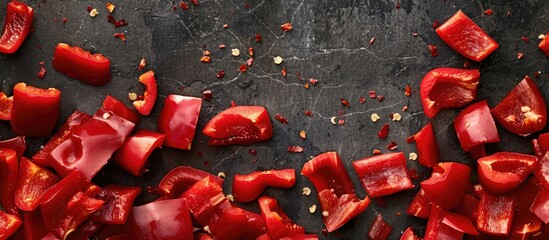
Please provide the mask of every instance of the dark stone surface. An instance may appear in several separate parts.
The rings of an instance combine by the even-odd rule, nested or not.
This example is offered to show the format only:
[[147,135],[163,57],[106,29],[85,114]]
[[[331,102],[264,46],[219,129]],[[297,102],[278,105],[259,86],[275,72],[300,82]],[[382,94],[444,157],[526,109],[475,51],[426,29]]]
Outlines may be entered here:
[[[150,171],[140,178],[132,177],[110,162],[95,180],[100,184],[115,183],[154,187],[167,171],[178,165],[189,165],[216,174],[221,171],[226,173],[225,190],[230,194],[232,175],[266,169],[293,168],[300,170],[302,165],[313,156],[332,149],[339,152],[354,182],[358,195],[362,198],[366,195],[351,166],[351,161],[370,156],[376,147],[386,153],[385,146],[391,141],[397,141],[399,150],[407,154],[415,150],[415,145],[408,145],[405,140],[429,121],[422,113],[418,90],[423,75],[437,66],[462,67],[465,59],[445,45],[431,27],[437,18],[441,23],[460,8],[500,43],[500,48],[482,63],[473,65],[480,68],[482,75],[478,99],[487,99],[492,107],[524,76],[540,70],[543,77],[535,79],[544,94],[548,94],[548,61],[537,48],[538,35],[547,32],[549,9],[544,1],[475,1],[471,0],[445,1],[401,1],[401,9],[395,8],[396,1],[379,0],[331,1],[249,0],[247,9],[241,0],[205,0],[185,11],[171,9],[175,2],[162,0],[134,1],[115,1],[115,18],[128,20],[128,26],[116,29],[106,21],[107,12],[102,1],[28,1],[36,10],[34,32],[16,54],[0,56],[0,77],[3,91],[11,95],[13,85],[22,80],[33,86],[60,88],[63,93],[62,110],[58,126],[75,108],[93,114],[107,94],[115,95],[130,106],[127,92],[140,92],[144,89],[137,80],[141,72],[136,70],[141,58],[147,58],[147,68],[155,71],[159,86],[159,97],[152,115],[144,118],[138,128],[155,129],[157,117],[166,96],[173,93],[199,97],[205,88],[213,91],[213,101],[204,103],[198,126],[199,131],[215,114],[230,106],[232,100],[241,105],[264,105],[273,119],[274,135],[272,140],[251,146],[209,147],[203,143],[208,139],[198,131],[192,149],[188,152],[167,148],[155,152],[151,159]],[[317,233],[324,239],[365,239],[368,230],[376,215],[381,214],[394,229],[389,239],[397,239],[407,226],[412,226],[423,235],[426,222],[406,215],[404,210],[419,187],[419,180],[414,180],[417,189],[403,192],[384,198],[388,207],[382,207],[372,202],[366,211],[336,232],[325,236],[321,234],[322,223],[320,210],[310,215],[308,207],[317,203],[314,190],[312,196],[302,196],[303,186],[313,187],[306,178],[298,175],[296,186],[289,190],[267,189],[266,194],[276,197],[291,219],[304,226],[309,233]],[[104,87],[89,86],[56,72],[50,65],[54,48],[59,41],[104,54],[112,60],[113,80]],[[473,160],[461,150],[451,122],[459,110],[445,110],[432,120],[442,155],[440,160],[466,163],[475,168]],[[515,136],[500,127],[501,144],[490,144],[488,151],[510,150],[529,153],[532,136],[525,138]],[[245,73],[239,74],[237,68],[248,59],[247,47],[255,48],[255,64]],[[370,89],[386,97],[382,103],[369,99],[365,104],[359,104],[359,96],[367,97]],[[31,156],[48,138],[31,138],[26,156]],[[306,90],[295,76],[298,71],[305,79],[316,78],[320,82]],[[389,137],[383,141],[375,137],[384,122],[389,122],[391,128]],[[345,110],[343,126],[331,125],[330,118],[337,115],[339,110]],[[212,52],[212,63],[206,64],[199,62],[204,46]],[[422,179],[429,177],[430,171],[410,161],[408,167],[417,169]],[[45,79],[37,79],[38,61],[45,61],[47,72]],[[305,153],[287,153],[288,145],[299,145],[305,147]],[[433,59],[426,47],[433,43],[439,48],[439,56]],[[275,113],[280,113],[290,120],[288,125],[282,125],[273,118]],[[89,3],[99,9],[99,16],[91,18],[86,10]],[[391,112],[399,112],[403,117],[401,122],[391,122],[388,117]],[[281,32],[280,25],[290,21],[295,29],[286,33]],[[2,122],[2,138],[10,137],[9,123]],[[111,36],[117,32],[125,32],[128,40],[123,42]],[[414,91],[411,97],[404,96],[404,88],[409,83]],[[371,113],[377,113],[383,118],[375,124],[370,121]],[[155,197],[146,194],[138,199],[138,203],[145,203]],[[282,65],[275,65],[272,58],[279,55],[285,59]],[[231,48],[240,48],[241,57],[230,56]],[[1,0],[0,7],[2,23],[7,0]],[[214,74],[220,70],[227,72],[225,78],[217,79]],[[307,130],[307,140],[301,140],[297,134],[302,130]],[[260,33],[264,39],[261,43],[255,43],[254,33]],[[491,17],[481,13],[488,7],[495,11]],[[339,98],[348,99],[351,108],[343,107]],[[303,116],[303,109],[314,111],[314,117]],[[257,211],[257,204],[245,204],[245,208]],[[282,67],[287,67],[288,75],[285,79],[280,73]],[[518,61],[516,52],[525,52],[525,58]],[[258,156],[248,154],[249,149],[257,149]],[[522,42],[521,36],[530,37],[530,43]],[[404,105],[410,106],[407,112],[400,111]],[[377,38],[371,47],[368,42],[373,37]],[[218,44],[226,44],[226,49],[218,49]],[[64,16],[69,20],[64,24],[60,21]]]

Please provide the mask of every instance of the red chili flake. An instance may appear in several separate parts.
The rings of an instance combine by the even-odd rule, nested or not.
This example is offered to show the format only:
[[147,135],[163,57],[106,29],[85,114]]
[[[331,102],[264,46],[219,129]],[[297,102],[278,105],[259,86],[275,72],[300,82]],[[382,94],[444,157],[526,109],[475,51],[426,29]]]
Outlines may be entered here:
[[291,153],[301,153],[305,150],[302,147],[298,146],[289,146],[288,148],[288,152]]
[[406,141],[409,145],[410,144],[414,142],[415,142],[415,140],[414,135],[410,136],[406,139]]
[[242,64],[239,69],[239,71],[244,73],[245,71],[246,73],[247,69],[248,65],[246,64]]
[[42,45],[36,45],[36,48],[40,50],[44,49],[43,48]]
[[185,11],[189,9],[189,5],[188,4],[184,2],[180,2],[179,5],[181,9]]
[[395,9],[400,9],[401,7],[401,6],[400,2],[397,2],[395,7],[397,8]]
[[438,48],[434,45],[429,44],[428,47],[429,51],[431,52],[431,56],[433,57],[437,57],[438,55]]
[[350,107],[350,105],[348,101],[346,99],[340,98],[341,104],[346,107]]
[[402,111],[404,112],[408,110],[408,106],[406,105],[402,107]]
[[517,54],[517,58],[519,59],[523,59],[524,57],[524,53],[520,52],[518,53]]
[[198,6],[199,4],[198,0],[191,0],[191,3],[193,3],[193,5]]
[[343,119],[339,119],[338,121],[338,125],[344,125],[345,124],[345,120]]
[[175,5],[172,6],[173,11],[176,11],[177,10],[177,6]]
[[243,3],[243,7],[246,9],[249,9],[250,7],[249,3]]
[[229,25],[227,24],[223,24],[223,27],[224,29],[228,29]]
[[304,84],[304,88],[307,89],[309,89],[309,83],[305,83],[307,84]]
[[231,101],[231,107],[235,107],[236,106],[236,102],[235,101]]
[[342,116],[345,115],[345,110],[339,110],[338,112],[338,116]]
[[247,50],[249,51],[249,55],[253,57],[254,55],[254,51],[253,47],[251,47]]
[[413,32],[412,35],[413,37],[417,37],[418,35],[418,33],[417,32]]
[[254,62],[254,60],[255,59],[251,58],[246,61],[246,62],[249,67],[251,67]]
[[377,96],[375,91],[369,91],[369,96],[371,99],[375,99],[376,97]]
[[204,161],[204,166],[206,167],[210,167],[210,162],[208,161]]
[[360,104],[362,104],[366,102],[366,99],[362,96],[360,96],[359,101]]
[[209,56],[205,56],[201,57],[200,61],[204,63],[210,63],[211,61],[211,57]]
[[281,70],[282,76],[285,77],[286,77],[287,73],[287,71],[285,67],[284,66]]
[[385,123],[378,133],[378,137],[381,139],[385,139],[388,135],[389,131],[389,124]]
[[378,102],[382,102],[385,98],[383,95],[379,95],[375,98],[377,98]]
[[311,84],[316,85],[318,82],[318,80],[313,78],[310,78],[309,81]]
[[200,151],[197,152],[197,157],[200,158],[204,157],[203,156],[203,153]]
[[249,155],[250,154],[254,156],[258,155],[257,154],[257,150],[253,149],[249,149],[248,153],[249,151]]
[[326,228],[322,228],[321,231],[322,234],[326,236],[328,235],[328,230]]
[[535,71],[534,73],[534,77],[539,78],[541,74],[541,71]]
[[485,15],[490,16],[493,14],[493,10],[491,8],[484,11],[484,13]]
[[68,19],[69,18],[63,17],[62,19],[62,23],[67,23]]
[[304,110],[304,115],[307,116],[312,117],[313,116],[313,112],[308,110]]
[[218,47],[221,49],[225,49],[226,46],[224,44],[220,44]]
[[401,212],[399,211],[395,213],[395,216],[399,217],[400,215],[401,217]]
[[281,29],[285,32],[287,32],[291,30],[293,28],[291,23],[285,23],[281,25]]
[[508,16],[512,16],[512,15],[511,11],[508,11],[506,15]]
[[145,66],[146,65],[146,61],[145,58],[142,58],[139,64],[138,69],[138,70],[142,70]]
[[529,43],[529,38],[528,38],[524,36],[520,38],[522,39],[520,40],[522,40],[526,43]]
[[288,120],[280,114],[278,113],[276,113],[275,118],[277,120],[281,123],[283,124],[287,124],[288,122]]
[[224,77],[225,76],[225,72],[222,70],[220,70],[216,75],[217,78],[220,79]]
[[374,41],[375,41],[376,37],[372,37],[369,42],[370,45],[373,45]]
[[410,85],[406,85],[405,90],[405,96],[409,96],[407,97],[411,96],[412,90],[411,91],[411,87]]
[[382,152],[378,149],[374,149],[373,151],[373,155],[380,155],[381,153]]
[[207,101],[211,101],[212,97],[212,91],[210,90],[204,90],[202,93],[202,97]]
[[116,21],[115,25],[114,23],[116,29],[117,28],[124,26],[126,26],[129,24],[123,19]]
[[375,201],[377,205],[384,208],[388,206],[387,205],[384,199],[380,197],[376,198],[376,201]]
[[212,55],[211,54],[211,52],[210,51],[206,49],[206,50],[203,51],[203,55],[208,56]]
[[393,150],[397,149],[398,146],[397,146],[396,142],[393,141],[387,145],[386,148],[389,150]]
[[44,78],[44,77],[46,73],[46,69],[43,67],[44,63],[42,60],[40,63],[39,61],[40,69],[38,73],[37,72],[37,77],[41,79]]
[[256,33],[255,36],[255,41],[257,42],[261,42],[262,40],[262,36],[258,33]]
[[464,70],[465,69],[469,69],[470,68],[470,64],[471,64],[469,60],[465,60],[464,64],[463,65]]
[[301,81],[303,81],[303,78],[299,72],[296,72],[295,74],[297,78]]
[[116,33],[113,35],[116,39],[117,38],[123,41],[124,43],[126,40],[126,38],[125,33]]
[[409,169],[409,174],[412,179],[419,179],[419,177],[417,173],[416,169],[412,168]]
[[90,4],[87,8],[87,11],[90,12],[94,9],[93,8]]
[[439,24],[439,20],[438,19],[434,19],[436,20],[433,22],[432,28],[435,29],[437,28]]

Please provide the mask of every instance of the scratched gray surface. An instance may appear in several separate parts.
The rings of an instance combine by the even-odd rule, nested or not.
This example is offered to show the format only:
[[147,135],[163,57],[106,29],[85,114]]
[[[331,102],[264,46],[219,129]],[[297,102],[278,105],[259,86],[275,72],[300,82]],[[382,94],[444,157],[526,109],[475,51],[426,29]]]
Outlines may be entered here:
[[[492,107],[525,75],[540,70],[543,76],[535,80],[545,94],[548,90],[548,61],[537,48],[537,36],[548,30],[548,9],[544,1],[402,1],[400,10],[395,8],[396,1],[374,0],[352,1],[289,1],[246,1],[250,8],[245,8],[242,1],[224,0],[203,1],[186,11],[172,9],[173,1],[118,1],[114,14],[117,19],[126,19],[130,25],[117,29],[107,22],[104,1],[28,1],[36,10],[34,32],[17,53],[9,56],[0,55],[0,76],[3,90],[10,95],[13,84],[22,81],[34,86],[59,88],[63,92],[62,111],[58,126],[75,108],[93,114],[107,94],[112,94],[128,104],[127,93],[144,90],[137,80],[141,72],[136,70],[140,59],[147,58],[147,68],[155,71],[159,86],[159,98],[151,116],[144,118],[138,128],[155,129],[157,117],[166,96],[173,93],[199,97],[204,89],[213,90],[213,101],[204,103],[198,125],[199,130],[213,116],[230,105],[231,99],[240,105],[263,105],[270,111],[275,133],[272,140],[251,146],[209,147],[203,143],[207,138],[198,131],[191,151],[187,152],[166,148],[152,155],[150,171],[140,178],[131,177],[113,164],[108,164],[95,180],[101,184],[111,182],[130,185],[155,186],[166,172],[178,165],[189,165],[216,174],[221,171],[226,172],[225,191],[230,194],[232,175],[265,169],[294,168],[298,170],[312,156],[331,150],[339,151],[354,182],[359,196],[364,197],[365,193],[351,167],[351,161],[371,155],[373,149],[383,149],[391,141],[397,142],[399,150],[407,153],[415,151],[415,146],[406,144],[405,139],[429,121],[422,113],[418,90],[421,77],[431,69],[439,66],[462,67],[464,59],[445,45],[430,27],[436,19],[442,22],[460,8],[501,44],[500,48],[482,63],[473,65],[482,71],[478,99],[487,99]],[[386,207],[379,206],[373,200],[366,211],[336,232],[325,236],[320,233],[323,226],[319,211],[310,215],[309,206],[318,204],[315,195],[303,196],[300,190],[305,186],[313,187],[308,180],[298,175],[296,186],[289,190],[269,189],[265,193],[277,198],[282,207],[295,222],[304,226],[307,232],[319,234],[323,239],[364,239],[371,224],[379,212],[394,229],[390,239],[396,239],[407,226],[412,226],[422,235],[427,222],[405,215],[405,209],[419,187],[419,180],[415,180],[416,189],[385,197]],[[113,79],[111,83],[103,87],[88,86],[56,72],[51,66],[53,50],[57,42],[67,42],[108,56],[112,62]],[[448,110],[440,113],[433,121],[443,161],[458,161],[474,166],[472,159],[462,152],[453,129],[452,120],[459,110]],[[504,150],[531,152],[528,138],[515,137],[500,127],[502,143],[489,145],[489,152]],[[390,122],[390,134],[386,140],[378,140],[376,134],[391,112],[399,112],[403,117],[401,122]],[[239,74],[237,68],[249,58],[246,50],[249,46],[255,49],[254,65],[245,73]],[[359,96],[367,97],[370,89],[386,97],[382,103],[369,99],[365,104],[359,104]],[[298,71],[305,79],[316,78],[320,82],[306,90],[295,75]],[[27,156],[31,156],[47,138],[31,139]],[[337,115],[339,110],[345,110],[343,126],[331,125],[330,118]],[[199,62],[204,46],[212,52],[212,62],[208,64]],[[46,61],[47,74],[43,80],[36,77],[40,61]],[[429,170],[418,166],[417,162],[408,162],[409,167],[418,169],[421,179],[428,177]],[[90,3],[99,10],[99,17],[89,18],[86,8]],[[304,153],[286,153],[288,145],[299,145],[305,148]],[[10,137],[9,123],[1,122],[1,138]],[[439,49],[439,56],[433,59],[426,47],[434,43]],[[275,113],[280,113],[289,119],[289,124],[283,125],[273,119]],[[281,32],[280,25],[290,21],[295,29],[286,33]],[[128,40],[123,42],[111,36],[117,32],[125,32]],[[403,92],[407,83],[414,89],[412,97],[405,97]],[[371,113],[377,113],[383,118],[375,124],[370,121]],[[282,65],[274,65],[272,58],[279,55],[285,59]],[[138,199],[139,204],[150,201],[154,196],[144,195]],[[231,48],[240,48],[241,57],[230,56]],[[1,0],[0,7],[2,23],[7,0]],[[224,79],[217,79],[214,74],[221,69],[227,73]],[[339,98],[346,98],[352,106],[348,109],[341,105]],[[264,41],[256,44],[253,35],[260,32]],[[301,140],[297,134],[302,130],[307,130],[307,140]],[[288,76],[284,79],[279,72],[284,65],[288,70]],[[303,109],[314,111],[314,117],[303,116]],[[483,8],[495,11],[492,16],[482,15]],[[257,211],[257,204],[245,204],[245,208]],[[516,52],[525,52],[525,59],[517,60]],[[530,43],[521,42],[521,36],[530,37]],[[251,149],[257,149],[257,157],[247,153]],[[377,37],[372,47],[368,42],[372,37]],[[407,112],[400,111],[404,105],[410,105]],[[226,49],[218,49],[218,44],[226,44]],[[64,16],[69,20],[64,24],[60,21]],[[229,29],[223,29],[222,24],[229,24]]]

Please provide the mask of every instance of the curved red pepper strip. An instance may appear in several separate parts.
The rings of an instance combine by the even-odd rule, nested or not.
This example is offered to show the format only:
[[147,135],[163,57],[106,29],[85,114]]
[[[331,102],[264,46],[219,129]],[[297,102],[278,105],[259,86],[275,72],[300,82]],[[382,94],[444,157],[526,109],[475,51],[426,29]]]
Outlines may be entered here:
[[5,211],[10,214],[18,215],[19,211],[16,205],[14,196],[16,191],[17,186],[18,172],[19,172],[18,167],[19,163],[15,151],[11,149],[0,149],[0,204]]
[[145,168],[145,164],[153,150],[162,146],[166,134],[157,133],[149,130],[140,129],[133,135],[128,137],[114,156],[114,161],[129,173],[135,176],[140,176],[148,170]]
[[24,157],[20,160],[19,171],[19,177],[17,187],[15,193],[15,203],[20,210],[27,211],[32,211],[38,207],[40,203],[40,199],[44,193],[60,180],[58,176],[50,171],[35,164],[28,159]]
[[170,199],[178,197],[190,187],[201,180],[207,177],[211,177],[219,185],[223,185],[223,179],[220,178],[204,171],[187,166],[178,166],[173,169],[165,175],[156,188],[149,191],[162,197],[166,197]]
[[477,161],[478,165],[478,177],[483,189],[491,193],[498,194],[507,192],[516,188],[523,182],[526,180],[529,175],[534,169],[538,161],[535,156],[518,153],[508,152],[499,152],[492,155],[482,158]]
[[258,200],[261,211],[262,216],[269,234],[272,239],[278,239],[294,234],[301,234],[305,233],[305,229],[301,226],[292,222],[292,221],[286,214],[280,206],[277,200],[271,197],[265,196],[258,199]]
[[154,72],[152,70],[142,74],[139,78],[140,82],[145,85],[144,100],[137,100],[133,102],[133,105],[141,115],[149,115],[153,107],[157,97],[157,84],[156,80],[154,76]]
[[105,85],[111,81],[111,67],[110,60],[101,54],[93,54],[84,50],[77,46],[70,46],[64,43],[59,43],[56,47],[54,54],[52,65],[58,71],[69,76],[69,77],[77,79],[84,83],[97,86]]
[[164,142],[165,146],[186,150],[190,150],[195,133],[196,127],[201,109],[202,99],[199,98],[170,94],[165,101],[158,120],[158,132],[166,134],[166,138]]
[[232,186],[232,192],[235,200],[239,202],[249,202],[255,200],[264,191],[266,187],[289,188],[295,184],[296,178],[294,169],[285,169],[281,170],[258,171],[245,175],[235,174]]
[[436,166],[439,162],[439,157],[438,144],[437,144],[431,121],[429,123],[413,136],[415,141],[418,152],[418,160],[421,165],[428,167],[432,167]]
[[[425,192],[425,194],[430,201],[446,210],[450,210],[456,207],[461,200],[462,200],[468,186],[471,168],[466,165],[454,162],[443,162],[434,167],[430,178],[421,182],[421,187]],[[451,188],[451,194],[447,191]]]
[[481,101],[477,102],[470,105],[457,115],[454,121],[454,127],[463,150],[467,152],[471,151],[475,147],[487,143],[499,142],[500,138],[494,120],[490,111],[486,99]]
[[30,33],[32,26],[34,15],[34,10],[30,7],[21,2],[15,1],[15,0],[8,3],[4,28],[3,34],[0,38],[0,53],[9,54],[16,52]]

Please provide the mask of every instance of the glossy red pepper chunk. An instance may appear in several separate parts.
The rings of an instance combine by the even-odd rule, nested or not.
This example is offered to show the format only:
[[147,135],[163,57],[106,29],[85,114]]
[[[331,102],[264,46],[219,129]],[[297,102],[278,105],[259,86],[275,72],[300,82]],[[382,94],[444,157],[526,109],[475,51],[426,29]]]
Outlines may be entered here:
[[538,184],[534,178],[529,178],[528,180],[521,184],[519,188],[512,192],[516,201],[515,206],[515,212],[513,217],[511,231],[510,236],[514,239],[526,239],[537,232],[541,230],[541,221],[534,213],[530,211],[532,205],[535,199],[539,189],[543,189]]
[[7,239],[11,236],[18,230],[22,223],[21,219],[16,215],[10,214],[0,211],[0,239]]
[[410,179],[407,169],[405,155],[401,152],[396,153],[389,153],[366,158],[352,162],[354,168],[363,186],[370,197],[374,198],[388,195],[405,190],[410,189],[414,187]]
[[336,152],[327,152],[318,155],[312,159],[305,163],[301,171],[301,174],[307,177],[313,184],[319,193],[326,189],[334,189],[334,194],[338,197],[344,194],[354,194],[355,192],[353,184],[344,166],[338,153]]
[[429,118],[433,118],[439,111],[443,109],[464,107],[475,99],[477,95],[477,90],[480,78],[480,74],[479,70],[475,69],[470,70],[453,68],[437,68],[427,73],[422,80],[420,87],[420,94],[424,112]]
[[43,218],[40,209],[35,209],[34,211],[26,212],[22,212],[23,232],[23,236],[25,240],[40,240],[49,233],[49,230],[45,227]]
[[105,85],[111,81],[111,65],[110,60],[101,54],[93,54],[77,46],[71,46],[65,43],[59,43],[56,47],[54,54],[52,65],[58,71],[69,76],[69,77],[74,78],[84,83],[97,86]]
[[15,194],[17,186],[18,174],[18,167],[19,163],[15,151],[11,149],[0,149],[0,204],[5,211],[9,214],[19,215],[19,211],[15,203]]
[[[425,192],[425,194],[430,201],[446,210],[450,210],[456,207],[463,197],[466,191],[469,181],[470,173],[471,169],[466,165],[454,162],[443,162],[433,168],[432,174],[430,178],[421,182],[421,187]],[[450,188],[452,192],[448,192]]]
[[104,187],[98,194],[95,198],[101,200],[106,201],[102,208],[95,212],[91,217],[92,220],[99,223],[110,224],[122,224],[126,223],[126,221],[131,211],[132,205],[135,199],[141,192],[141,187],[129,187],[111,184]]
[[104,205],[104,201],[95,199],[88,196],[83,192],[77,192],[69,201],[66,206],[65,213],[61,220],[63,227],[53,232],[57,237],[62,236],[62,239],[65,239],[78,229],[78,228],[91,214],[99,209]]
[[469,193],[466,193],[463,198],[460,202],[456,207],[454,211],[456,212],[454,213],[460,214],[464,216],[466,216],[474,223],[476,223],[479,201],[478,197],[473,195]]
[[195,220],[201,225],[206,226],[210,218],[214,215],[216,211],[218,206],[227,200],[220,185],[212,177],[208,176],[194,184],[178,197],[182,198],[186,198],[188,206]]
[[414,231],[412,227],[408,227],[402,234],[400,238],[400,240],[421,240],[421,238],[415,235]]
[[145,85],[145,90],[143,100],[137,100],[133,102],[133,105],[141,115],[149,115],[153,107],[157,97],[157,84],[156,80],[154,76],[154,72],[152,70],[142,74],[139,78],[140,82]]
[[462,112],[458,114],[454,120],[454,127],[463,150],[467,152],[471,151],[473,147],[487,143],[492,143],[501,141],[493,118],[488,107],[486,100],[483,100],[472,104],[465,108]]
[[100,108],[92,118],[74,129],[70,136],[61,144],[51,151],[48,160],[53,167],[60,175],[64,176],[76,169],[80,171],[86,177],[90,179],[106,164],[113,154],[123,143],[125,139],[131,132],[135,125],[131,122],[118,116],[106,110]]
[[545,37],[540,41],[540,42],[538,46],[543,53],[547,56],[549,56],[549,38]]
[[539,134],[538,138],[532,140],[532,146],[536,157],[541,158],[549,151],[549,133],[541,133],[543,134]]
[[523,80],[516,85],[501,101],[498,105],[491,109],[492,114],[497,122],[501,124],[504,128],[517,135],[526,136],[530,134],[541,130],[545,127],[547,120],[547,107],[544,99],[539,89],[534,81],[530,77],[526,76]]
[[75,231],[71,232],[67,237],[67,240],[74,240],[91,239],[91,236],[97,232],[103,224],[92,222],[88,220],[78,226]]
[[158,120],[158,132],[166,134],[166,138],[164,142],[165,146],[186,150],[190,150],[200,112],[202,101],[200,98],[190,97],[171,94],[166,98]]
[[498,43],[493,39],[467,16],[460,10],[459,10],[444,23],[437,28],[436,31],[440,38],[453,49],[465,57],[474,61],[479,62],[483,60],[499,47]]
[[11,111],[13,104],[13,97],[7,97],[5,93],[1,92],[0,93],[0,120],[5,120],[9,121],[11,118]]
[[26,141],[24,136],[17,136],[12,138],[0,141],[0,148],[4,148],[11,149],[15,151],[18,159],[22,158],[24,153],[26,150]]
[[211,177],[219,185],[223,185],[223,179],[220,178],[204,171],[187,166],[178,166],[173,169],[164,176],[157,187],[151,190],[154,193],[162,197],[166,197],[170,199],[178,197],[190,187],[199,181],[207,177]]
[[51,166],[47,158],[50,153],[58,146],[65,141],[70,137],[75,127],[80,126],[91,118],[90,114],[78,111],[74,111],[68,118],[63,125],[55,135],[34,155],[31,157],[34,161],[42,166],[47,167]]
[[171,200],[166,200],[158,201],[136,207],[133,207],[132,214],[129,220],[130,222],[130,234],[132,238],[146,240],[193,240],[193,228],[191,216],[185,199],[173,199]]
[[129,173],[135,176],[140,176],[148,170],[144,167],[147,161],[154,149],[161,147],[166,135],[163,134],[144,129],[140,129],[135,134],[128,137],[114,156],[114,161]]
[[413,136],[417,148],[418,154],[418,160],[421,165],[428,167],[432,167],[436,166],[439,162],[439,157],[438,144],[437,144],[431,121],[429,123]]
[[539,191],[534,200],[531,206],[530,211],[535,214],[538,218],[546,224],[548,224],[549,222],[549,190],[548,190],[544,188],[539,188]]
[[364,211],[365,211],[368,206],[370,202],[370,198],[366,197],[362,200],[358,199],[354,193],[350,194],[343,194],[339,196],[336,195],[334,189],[326,189],[319,192],[318,197],[323,216],[323,220],[326,226],[327,232],[332,232],[336,230]]
[[56,183],[61,179],[58,176],[47,169],[35,164],[27,158],[23,157],[20,162],[19,169],[19,175],[17,187],[15,191],[15,203],[20,210],[27,211],[33,211],[39,206],[42,195],[52,187]]
[[239,202],[250,202],[256,199],[264,191],[266,187],[291,188],[296,182],[295,169],[283,169],[279,170],[257,171],[246,175],[236,174],[233,181],[232,188],[232,192],[235,200]]
[[483,188],[490,193],[504,193],[518,187],[522,182],[526,180],[528,176],[533,170],[537,163],[537,159],[535,156],[510,152],[499,152],[492,155],[477,160],[479,180]]
[[234,106],[223,111],[210,120],[203,129],[203,133],[209,137],[210,137],[208,144],[213,146],[226,145],[250,145],[254,143],[269,140],[272,136],[273,131],[271,122],[267,110],[261,106]]
[[408,206],[406,210],[407,214],[413,216],[421,218],[428,219],[430,214],[431,205],[430,200],[425,196],[425,192],[421,187],[420,189],[416,195],[412,200]]
[[370,227],[370,229],[368,233],[368,238],[372,240],[384,240],[388,239],[392,231],[392,227],[384,221],[381,215],[379,213]]
[[107,95],[102,104],[102,108],[111,111],[115,114],[119,116],[136,124],[136,125],[140,122],[139,116],[135,111],[131,109],[124,105],[121,101],[110,95]]
[[26,85],[25,83],[17,83],[13,89],[13,105],[11,114],[11,124],[15,132],[20,135],[37,137],[46,136],[51,133],[57,121],[60,109],[61,91],[55,88],[43,89]]
[[508,235],[510,232],[515,209],[515,200],[513,196],[501,195],[494,195],[484,192],[480,197],[477,220],[477,229],[485,233],[493,235],[502,236]]
[[286,214],[280,206],[277,200],[271,197],[265,196],[258,199],[259,205],[264,222],[268,231],[269,236],[273,239],[279,239],[295,234],[305,234],[305,229],[301,226],[292,222],[292,221]]
[[438,206],[434,205],[431,212],[425,235],[425,240],[450,239],[462,239],[464,233],[472,235],[479,235],[479,233],[475,227],[472,223],[470,219],[462,215],[444,211],[443,209]]
[[545,153],[543,157],[539,159],[538,163],[533,172],[534,175],[541,185],[547,189],[549,189],[549,153]]
[[11,54],[16,52],[22,44],[31,31],[34,17],[34,10],[28,6],[24,3],[16,1],[10,1],[7,5],[6,15],[6,19],[4,23],[4,30],[2,35],[0,38],[0,53],[7,54]]

